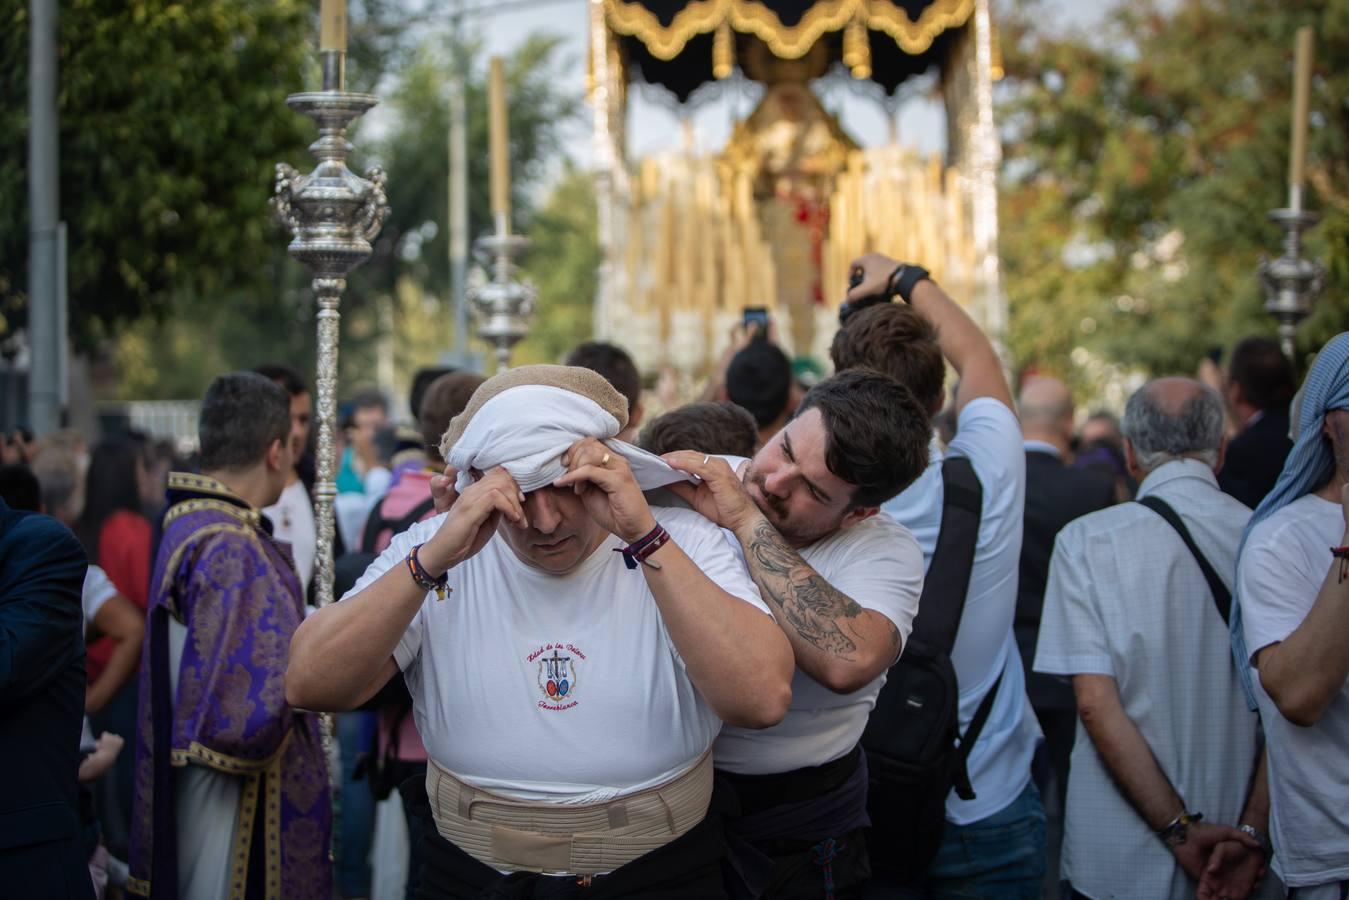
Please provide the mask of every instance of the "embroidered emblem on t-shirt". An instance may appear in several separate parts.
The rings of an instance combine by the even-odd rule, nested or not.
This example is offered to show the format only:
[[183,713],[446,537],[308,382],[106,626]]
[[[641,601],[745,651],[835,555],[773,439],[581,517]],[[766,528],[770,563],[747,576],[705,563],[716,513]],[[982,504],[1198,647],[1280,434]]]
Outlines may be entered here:
[[575,698],[578,682],[578,663],[586,659],[585,654],[572,644],[548,643],[529,653],[528,660],[537,664],[537,684],[544,697],[537,702],[538,709],[563,710],[577,706]]

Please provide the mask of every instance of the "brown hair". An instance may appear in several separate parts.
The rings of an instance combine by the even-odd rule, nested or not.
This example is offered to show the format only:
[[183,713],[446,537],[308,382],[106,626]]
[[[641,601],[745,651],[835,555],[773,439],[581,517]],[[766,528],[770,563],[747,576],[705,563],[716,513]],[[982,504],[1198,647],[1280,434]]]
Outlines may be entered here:
[[866,308],[850,317],[835,335],[830,353],[837,371],[859,368],[870,368],[888,375],[906,386],[930,413],[935,413],[945,378],[945,364],[938,342],[937,330],[929,321],[906,303],[882,303]]
[[440,460],[440,441],[452,418],[464,410],[473,394],[486,379],[476,374],[465,371],[455,371],[439,376],[426,387],[421,398],[420,408],[416,411],[422,438],[431,460]]
[[927,465],[931,426],[928,412],[906,386],[885,374],[867,369],[848,370],[821,381],[807,393],[797,413],[798,418],[813,408],[820,411],[826,432],[825,461],[830,473],[855,486],[850,508],[878,506],[900,493],[922,474]]
[[747,410],[731,402],[694,402],[665,413],[650,422],[641,432],[638,442],[643,449],[658,455],[681,450],[690,450],[710,454],[750,457],[754,454],[758,438],[758,427],[754,418]]

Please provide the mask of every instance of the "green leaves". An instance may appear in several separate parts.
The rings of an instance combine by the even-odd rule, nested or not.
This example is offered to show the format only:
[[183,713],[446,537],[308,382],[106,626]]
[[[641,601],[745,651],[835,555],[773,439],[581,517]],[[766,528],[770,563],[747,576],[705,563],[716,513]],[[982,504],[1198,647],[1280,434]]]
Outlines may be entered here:
[[[263,289],[272,277],[269,267],[277,241],[267,205],[275,160],[302,161],[309,123],[284,107],[285,95],[303,85],[309,59],[310,4],[293,0],[237,0],[233,2],[171,3],[154,0],[76,0],[62,4],[59,17],[60,214],[69,228],[70,322],[75,339],[86,348],[134,319],[168,315],[178,294],[214,295]],[[22,323],[26,283],[27,21],[22,0],[0,0],[0,21],[11,22],[0,37],[0,202],[14,212],[0,226],[0,332]]]
[[1348,117],[1343,98],[1349,94],[1349,74],[1336,62],[1349,56],[1349,0],[1181,0],[1175,4],[1121,3],[1093,35],[1058,31],[1041,4],[1020,5],[1001,23],[1008,79],[999,87],[1007,164],[1001,201],[1003,254],[1011,313],[1009,345],[1020,365],[1055,370],[1084,387],[1094,387],[1080,367],[1069,364],[1074,350],[1152,374],[1191,372],[1205,351],[1252,333],[1274,333],[1275,321],[1263,313],[1256,269],[1261,254],[1278,255],[1282,234],[1266,220],[1266,210],[1285,204],[1293,33],[1303,23],[1318,27],[1309,162],[1309,205],[1327,219],[1308,239],[1309,250],[1326,260],[1332,273],[1315,316],[1300,330],[1300,347],[1309,351],[1349,323],[1349,244],[1343,223],[1349,218]]

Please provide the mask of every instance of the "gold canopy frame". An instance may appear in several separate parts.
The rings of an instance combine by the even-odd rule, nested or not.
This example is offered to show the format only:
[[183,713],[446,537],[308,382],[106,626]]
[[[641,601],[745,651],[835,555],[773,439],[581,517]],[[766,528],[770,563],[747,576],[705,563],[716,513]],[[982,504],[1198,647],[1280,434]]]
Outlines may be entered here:
[[[671,367],[688,378],[707,370],[719,355],[745,306],[768,306],[788,351],[826,364],[838,306],[846,289],[848,260],[871,249],[921,263],[967,307],[998,343],[1006,325],[1006,304],[1000,285],[996,182],[1002,155],[993,114],[992,91],[998,60],[987,0],[933,0],[916,19],[890,0],[823,0],[810,6],[789,26],[762,0],[693,0],[665,23],[643,5],[629,0],[591,0],[589,98],[592,105],[602,261],[595,310],[595,334],[623,344],[648,368]],[[655,60],[673,61],[708,33],[712,35],[712,78],[725,78],[735,64],[767,88],[757,109],[737,125],[725,149],[712,156],[698,156],[687,150],[628,160],[624,130],[629,82],[635,77],[622,47],[633,39]],[[947,154],[926,158],[897,144],[859,148],[807,87],[838,56],[857,79],[870,77],[873,48],[888,38],[906,55],[925,54],[941,38],[940,85],[947,116]]]

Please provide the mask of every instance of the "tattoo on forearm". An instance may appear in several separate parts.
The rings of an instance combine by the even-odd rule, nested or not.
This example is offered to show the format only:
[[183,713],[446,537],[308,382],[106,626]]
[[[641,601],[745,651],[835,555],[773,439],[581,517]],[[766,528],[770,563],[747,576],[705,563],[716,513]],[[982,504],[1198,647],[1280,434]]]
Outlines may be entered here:
[[[842,629],[863,613],[861,606],[831,586],[799,556],[768,521],[756,525],[748,548],[752,574],[765,596],[781,613],[784,619],[805,642],[824,652],[849,659],[857,649],[856,641]],[[896,631],[891,640],[899,639]]]

